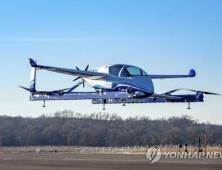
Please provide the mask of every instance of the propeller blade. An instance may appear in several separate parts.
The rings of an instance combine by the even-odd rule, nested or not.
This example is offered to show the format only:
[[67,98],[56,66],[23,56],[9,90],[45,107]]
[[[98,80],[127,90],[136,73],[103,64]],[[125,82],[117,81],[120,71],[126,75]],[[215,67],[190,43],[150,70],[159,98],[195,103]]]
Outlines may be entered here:
[[168,92],[173,93],[177,91],[181,90],[181,88],[177,89],[175,89]]
[[186,90],[194,92],[199,92],[210,95],[221,95],[219,93],[215,93],[211,92],[201,91],[189,89],[183,89]]
[[89,65],[87,65],[87,68],[86,66],[85,71],[87,71],[89,67]]
[[29,91],[29,89],[25,87],[21,86],[18,86],[21,88],[25,90]]
[[79,70],[81,70],[77,67],[76,65],[76,69]]
[[177,88],[179,89],[176,89],[169,91],[163,94],[172,93],[173,93],[177,91],[182,90],[182,88]]
[[49,93],[55,93],[60,91],[64,91],[69,89],[71,88],[64,88],[66,89],[62,89],[53,91],[46,92]]
[[82,77],[78,77],[73,80],[74,81],[75,81],[81,78]]
[[84,89],[85,85],[84,81],[82,81],[83,83],[83,87]]

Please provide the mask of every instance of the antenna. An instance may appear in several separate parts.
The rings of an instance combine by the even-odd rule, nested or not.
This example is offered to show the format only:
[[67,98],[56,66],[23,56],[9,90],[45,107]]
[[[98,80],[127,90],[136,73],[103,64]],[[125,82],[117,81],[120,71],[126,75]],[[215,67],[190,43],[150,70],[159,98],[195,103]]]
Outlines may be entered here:
[[2,145],[3,141],[3,138],[7,137],[5,136],[0,136],[0,153],[3,153]]
[[67,151],[70,155],[71,150],[70,147],[71,141],[71,137],[75,136],[73,135],[68,134],[70,135],[65,135],[63,136],[67,136]]
[[204,143],[205,155],[207,154],[207,144],[208,138],[212,136],[213,135],[204,135]]

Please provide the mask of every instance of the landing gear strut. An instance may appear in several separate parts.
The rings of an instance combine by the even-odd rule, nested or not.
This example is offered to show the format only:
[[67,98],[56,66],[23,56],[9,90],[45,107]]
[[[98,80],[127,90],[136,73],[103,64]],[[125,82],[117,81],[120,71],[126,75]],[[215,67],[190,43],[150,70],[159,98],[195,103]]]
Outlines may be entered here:
[[190,104],[190,102],[188,102],[188,108],[186,109],[191,109]]
[[45,100],[43,100],[43,106],[41,107],[46,107],[45,102]]
[[125,100],[123,98],[122,103],[123,101],[122,106],[126,106]]
[[107,110],[105,108],[106,99],[104,99],[103,102],[103,110]]
[[191,109],[190,104],[191,98],[189,94],[187,101],[188,103],[188,108],[186,109]]

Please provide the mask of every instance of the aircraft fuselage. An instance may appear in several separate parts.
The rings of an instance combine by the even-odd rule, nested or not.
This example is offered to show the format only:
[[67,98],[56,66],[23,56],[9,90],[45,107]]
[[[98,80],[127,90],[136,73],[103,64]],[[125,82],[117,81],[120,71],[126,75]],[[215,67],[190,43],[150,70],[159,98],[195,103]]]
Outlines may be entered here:
[[140,68],[136,67],[127,65],[122,65],[122,67],[116,75],[110,74],[109,69],[110,66],[105,66],[101,67],[91,70],[92,71],[109,74],[110,75],[105,78],[89,78],[83,77],[83,80],[98,91],[102,90],[105,91],[125,91],[128,93],[132,93],[132,91],[135,95],[135,98],[147,97],[151,96],[154,92],[154,86],[152,81],[149,75],[132,75],[125,77],[123,77],[121,73],[123,72],[125,68],[129,67]]

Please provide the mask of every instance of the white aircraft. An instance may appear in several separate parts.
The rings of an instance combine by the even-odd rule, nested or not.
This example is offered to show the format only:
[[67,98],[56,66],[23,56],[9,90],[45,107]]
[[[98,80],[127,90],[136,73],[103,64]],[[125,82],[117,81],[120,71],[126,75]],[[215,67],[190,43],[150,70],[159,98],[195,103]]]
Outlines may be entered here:
[[[30,92],[30,101],[37,101],[41,100],[44,102],[43,107],[45,107],[45,100],[78,100],[91,99],[93,104],[103,104],[103,110],[105,110],[105,104],[113,104],[122,103],[124,107],[126,103],[153,103],[176,102],[188,102],[188,109],[190,109],[190,102],[203,102],[204,94],[218,95],[220,94],[201,91],[186,89],[191,91],[196,92],[196,94],[178,95],[172,95],[172,93],[182,89],[177,89],[167,92],[163,94],[156,94],[154,91],[154,87],[152,79],[182,78],[195,77],[197,72],[191,69],[188,75],[148,75],[145,71],[138,67],[133,66],[124,64],[108,65],[96,68],[88,71],[89,64],[84,70],[80,70],[77,66],[76,69],[70,69],[55,67],[39,65],[32,59],[28,59],[31,66],[32,67],[30,83],[30,87],[26,88],[21,86],[20,87]],[[36,91],[35,85],[36,81],[36,70],[45,70],[58,73],[67,74],[73,76],[78,76],[74,81],[81,79],[83,80],[70,88],[53,91]],[[95,89],[95,92],[71,92],[76,88],[82,83],[84,88],[85,82]]]

